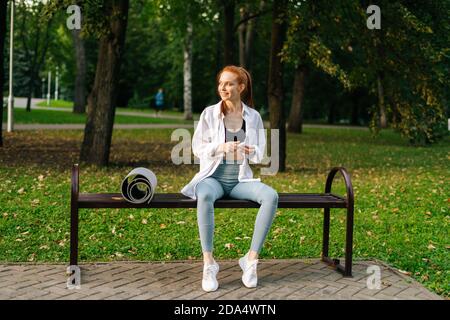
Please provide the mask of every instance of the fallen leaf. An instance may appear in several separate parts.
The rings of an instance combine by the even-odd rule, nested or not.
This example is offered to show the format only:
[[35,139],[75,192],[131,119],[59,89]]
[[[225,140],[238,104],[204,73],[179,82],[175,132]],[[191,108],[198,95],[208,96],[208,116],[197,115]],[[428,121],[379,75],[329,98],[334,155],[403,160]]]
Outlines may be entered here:
[[147,224],[148,223],[147,219],[142,219],[141,223],[143,224]]
[[20,188],[17,192],[19,194],[23,194],[24,192],[24,188]]
[[164,224],[160,224],[160,229],[165,229],[167,226]]
[[410,276],[411,274],[411,272],[406,271],[399,269],[398,270],[399,272],[406,275]]
[[436,248],[433,244],[430,244],[426,247],[430,250],[432,250]]
[[234,247],[234,244],[230,243],[226,243],[224,246],[226,247],[224,248],[230,249]]

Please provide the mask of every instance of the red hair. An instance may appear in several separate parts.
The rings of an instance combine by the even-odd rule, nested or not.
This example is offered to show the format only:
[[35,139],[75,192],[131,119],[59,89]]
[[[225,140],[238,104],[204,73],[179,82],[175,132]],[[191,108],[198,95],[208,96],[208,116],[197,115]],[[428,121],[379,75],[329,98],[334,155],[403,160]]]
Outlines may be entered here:
[[[253,108],[254,106],[253,102],[252,83],[251,75],[245,68],[231,65],[225,67],[218,73],[217,78],[217,84],[223,72],[227,71],[233,73],[237,75],[237,79],[239,84],[244,84],[245,88],[241,94],[241,99],[248,106]],[[221,108],[221,112],[226,115],[226,107],[224,103],[222,103]]]

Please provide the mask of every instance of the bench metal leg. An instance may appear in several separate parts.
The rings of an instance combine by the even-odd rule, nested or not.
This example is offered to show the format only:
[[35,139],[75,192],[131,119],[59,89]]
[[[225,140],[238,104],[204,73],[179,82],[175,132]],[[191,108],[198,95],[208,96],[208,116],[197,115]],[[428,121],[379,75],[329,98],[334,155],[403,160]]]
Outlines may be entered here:
[[70,265],[77,265],[78,263],[78,225],[79,223],[78,208],[77,204],[72,203],[71,208],[71,223],[70,244]]
[[330,219],[330,208],[325,208],[324,211],[323,233],[322,252],[322,256],[324,257],[328,257],[329,245],[329,239]]
[[78,202],[79,190],[79,168],[78,164],[74,164],[72,168],[72,174],[71,197],[71,222],[70,245],[70,265],[77,265],[78,255],[78,236],[79,214]]
[[68,289],[79,288],[81,281],[81,275],[80,270],[78,266],[78,236],[79,214],[78,200],[79,190],[79,171],[78,164],[75,164],[72,169],[72,179],[71,202],[70,231],[70,265],[67,269],[70,276],[67,283]]
[[351,207],[347,208],[346,235],[346,241],[345,262],[345,267],[344,276],[351,277],[352,275],[352,263],[353,241],[353,221],[354,211],[353,204]]
[[340,167],[336,167],[330,171],[326,182],[325,193],[331,193],[331,186],[336,173],[340,172],[344,179],[346,187],[347,197],[347,206],[346,229],[345,261],[345,266],[343,267],[340,263],[339,259],[331,259],[329,256],[329,243],[330,221],[330,208],[325,208],[324,211],[323,234],[322,261],[323,261],[332,266],[346,277],[352,277],[352,263],[353,241],[354,207],[354,197],[352,185],[350,178],[350,176],[344,168]]
[[339,259],[333,259],[329,257],[329,241],[330,219],[330,209],[325,207],[324,212],[323,234],[322,255],[322,261],[335,268],[336,270],[344,275],[344,277],[352,277],[352,267],[353,225],[353,208],[347,208],[346,234],[345,261],[345,266],[342,266]]

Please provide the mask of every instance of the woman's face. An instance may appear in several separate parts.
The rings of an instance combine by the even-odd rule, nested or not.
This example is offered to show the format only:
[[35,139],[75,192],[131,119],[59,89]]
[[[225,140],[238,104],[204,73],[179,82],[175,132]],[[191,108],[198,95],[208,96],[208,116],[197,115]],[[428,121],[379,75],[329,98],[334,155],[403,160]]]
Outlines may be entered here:
[[245,84],[239,84],[238,80],[238,76],[234,73],[227,71],[223,71],[219,79],[218,91],[222,100],[225,101],[229,100],[235,102],[240,101],[240,95],[245,88]]

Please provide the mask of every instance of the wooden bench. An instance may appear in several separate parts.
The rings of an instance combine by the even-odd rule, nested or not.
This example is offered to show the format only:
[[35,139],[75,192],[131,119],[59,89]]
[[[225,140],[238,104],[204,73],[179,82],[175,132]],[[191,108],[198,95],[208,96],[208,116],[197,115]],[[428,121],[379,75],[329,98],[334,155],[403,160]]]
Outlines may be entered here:
[[[322,254],[322,261],[333,267],[340,272],[346,277],[352,277],[353,218],[354,212],[354,197],[352,185],[350,177],[345,168],[339,167],[334,167],[329,173],[326,182],[325,189],[325,193],[279,193],[279,197],[278,208],[324,208],[324,213]],[[197,208],[197,201],[178,193],[172,193],[154,194],[152,201],[148,204],[134,204],[126,201],[120,193],[109,193],[95,194],[79,193],[79,168],[78,164],[74,164],[72,170],[71,209],[70,266],[78,266],[78,239],[79,217],[79,209],[118,208]],[[347,208],[345,259],[345,266],[341,265],[339,259],[332,259],[328,256],[329,246],[330,212],[331,208]],[[259,208],[259,204],[252,201],[231,199],[219,199],[213,204],[217,208]],[[334,177],[338,172],[343,176],[346,188],[346,197],[341,196],[331,193],[331,188]]]

